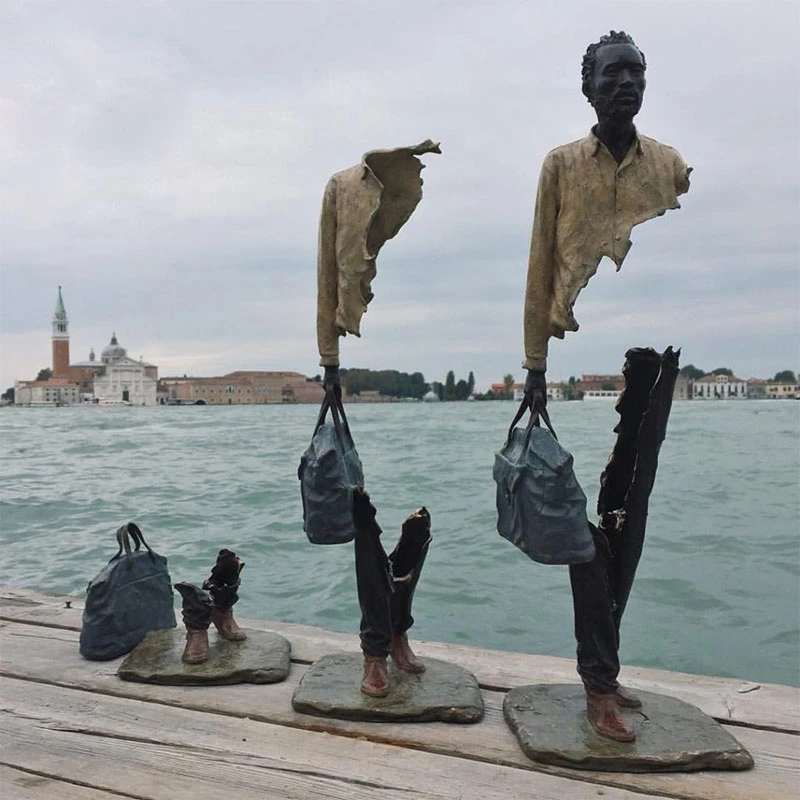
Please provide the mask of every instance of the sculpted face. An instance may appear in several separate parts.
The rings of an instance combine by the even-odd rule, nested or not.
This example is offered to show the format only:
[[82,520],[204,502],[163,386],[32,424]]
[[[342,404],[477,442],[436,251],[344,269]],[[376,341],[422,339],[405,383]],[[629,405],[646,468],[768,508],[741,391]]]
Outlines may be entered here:
[[635,46],[628,44],[608,44],[597,49],[593,85],[594,90],[592,102],[599,119],[634,117],[640,109],[646,84],[644,63],[640,52]]

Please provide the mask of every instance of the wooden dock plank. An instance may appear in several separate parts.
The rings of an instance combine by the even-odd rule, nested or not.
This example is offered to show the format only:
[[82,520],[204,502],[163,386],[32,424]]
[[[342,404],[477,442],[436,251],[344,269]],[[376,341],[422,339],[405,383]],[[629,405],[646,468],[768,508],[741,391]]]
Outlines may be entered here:
[[583,800],[600,792],[611,800],[645,800],[646,795],[587,784],[554,776],[341,737],[85,692],[8,679],[0,733],[5,761],[118,791],[125,788],[143,797],[202,800],[221,797],[325,798],[348,800],[398,800],[410,797],[432,800],[454,797],[479,800],[507,800],[513,798]]
[[120,800],[131,796],[94,789],[85,785],[80,785],[69,783],[53,778],[0,765],[0,800]]
[[196,710],[237,717],[248,717],[269,723],[331,733],[459,757],[596,782],[627,789],[683,798],[726,800],[782,799],[792,796],[797,785],[798,765],[798,736],[736,726],[729,729],[754,754],[756,769],[745,773],[633,774],[581,772],[539,765],[525,757],[503,719],[501,710],[504,693],[483,691],[488,713],[483,723],[469,726],[454,726],[441,723],[405,725],[324,720],[294,713],[290,706],[291,695],[306,666],[294,663],[288,681],[267,687],[244,685],[224,687],[169,687],[121,682],[115,674],[120,659],[109,662],[85,662],[77,653],[77,632],[21,623],[6,622],[0,625],[0,670],[4,675]]
[[[719,721],[774,730],[800,733],[800,691],[792,687],[626,666],[621,677],[631,687],[671,695],[693,704]],[[482,687],[502,691],[529,683],[560,683],[577,681],[574,662],[570,659],[488,650],[436,642],[414,642],[415,649],[420,655],[450,661],[474,672]],[[0,594],[0,618],[80,630],[82,599],[70,597],[51,597],[22,589],[1,589]],[[289,623],[241,620],[243,626],[280,633],[291,641],[293,662],[311,663],[326,653],[338,651],[358,652],[358,636]]]

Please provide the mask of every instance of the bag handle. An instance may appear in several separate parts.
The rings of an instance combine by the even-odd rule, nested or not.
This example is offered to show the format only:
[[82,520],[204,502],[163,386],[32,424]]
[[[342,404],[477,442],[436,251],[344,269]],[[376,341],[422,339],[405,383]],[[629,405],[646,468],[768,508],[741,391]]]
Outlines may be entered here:
[[[139,551],[142,544],[152,559],[155,560],[155,554],[146,542],[140,528],[134,522],[129,522],[119,527],[116,532],[116,536],[119,548],[116,554],[112,557],[112,561],[120,557],[124,549],[128,569],[131,568],[133,563],[132,556],[133,552]],[[130,542],[133,538],[134,546],[133,551]]]
[[527,398],[523,398],[519,408],[516,413],[510,425],[506,441],[510,441],[514,428],[523,416],[526,410],[530,410],[531,414],[525,430],[525,440],[527,441],[533,428],[540,426],[540,419],[544,421],[546,426],[557,442],[558,438],[552,426],[546,406],[532,406]]
[[332,388],[327,390],[321,406],[317,422],[314,431],[314,436],[325,421],[329,409],[330,411],[338,438],[344,442],[345,438],[349,439],[349,444],[354,445],[353,439],[341,399],[337,396]]

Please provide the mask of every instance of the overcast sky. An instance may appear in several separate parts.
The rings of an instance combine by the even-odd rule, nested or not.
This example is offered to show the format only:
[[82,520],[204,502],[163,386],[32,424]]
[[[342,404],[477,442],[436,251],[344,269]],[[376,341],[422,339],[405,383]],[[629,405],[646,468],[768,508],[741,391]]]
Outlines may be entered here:
[[429,381],[474,371],[479,389],[511,372],[522,377],[522,307],[535,186],[547,150],[585,135],[595,119],[580,90],[580,65],[585,46],[613,28],[629,31],[646,55],[648,87],[637,123],[640,131],[677,148],[695,171],[681,208],[633,229],[633,248],[619,274],[607,260],[576,302],[581,331],[551,342],[548,377],[555,379],[588,372],[617,372],[628,346],[683,346],[682,364],[732,367],[739,377],[770,376],[780,369],[798,369],[800,169],[800,4],[796,2],[669,2],[286,2],[17,2],[0,5],[0,161],[0,390],[51,364],[50,325],[60,283],[69,317],[73,362],[105,347],[113,330],[132,356],[158,364],[161,375],[215,375],[238,369],[319,371],[315,337],[316,239],[321,195],[330,174],[359,162],[364,151],[441,139],[443,155],[426,155],[424,198],[406,227],[382,250],[361,337],[342,340],[342,365],[422,371]]

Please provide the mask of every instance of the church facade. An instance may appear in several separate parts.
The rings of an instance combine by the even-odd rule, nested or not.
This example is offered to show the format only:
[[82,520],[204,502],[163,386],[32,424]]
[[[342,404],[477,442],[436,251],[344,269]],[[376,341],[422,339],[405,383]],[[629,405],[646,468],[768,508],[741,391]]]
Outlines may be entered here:
[[52,323],[52,375],[48,380],[17,381],[15,385],[15,404],[31,406],[51,406],[74,405],[81,403],[145,405],[156,405],[158,370],[155,365],[130,358],[125,348],[119,344],[115,333],[97,361],[93,348],[87,361],[70,364],[69,325],[60,287]]

